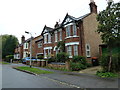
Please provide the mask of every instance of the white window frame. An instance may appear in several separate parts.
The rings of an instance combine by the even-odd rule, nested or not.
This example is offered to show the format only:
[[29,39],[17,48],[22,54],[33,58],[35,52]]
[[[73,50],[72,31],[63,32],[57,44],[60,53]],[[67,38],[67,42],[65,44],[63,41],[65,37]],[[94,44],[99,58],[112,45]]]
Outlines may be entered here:
[[45,50],[44,48],[44,58],[47,58],[46,48]]
[[74,45],[73,48],[74,46],[74,56],[78,56],[78,45]]
[[56,30],[55,32],[55,42],[59,41],[58,40],[58,35]]
[[66,37],[70,37],[71,33],[70,31],[71,29],[70,30],[71,25],[67,25],[69,26],[66,26]]
[[62,41],[62,30],[58,31],[60,32],[59,35],[59,40]]
[[38,48],[41,48],[42,46],[42,44],[41,40],[38,44]]
[[26,43],[28,42],[24,43],[24,49],[28,49],[28,43]]
[[44,43],[47,43],[47,35],[48,34],[44,35]]
[[70,58],[72,55],[72,46],[67,46],[67,52]]
[[73,32],[73,36],[77,36],[77,31],[76,24],[73,24],[73,28],[72,26]]
[[[90,46],[90,44],[86,44],[86,57],[91,57]],[[88,53],[89,53],[89,54],[88,55]]]
[[49,32],[48,37],[48,43],[51,43],[51,34]]

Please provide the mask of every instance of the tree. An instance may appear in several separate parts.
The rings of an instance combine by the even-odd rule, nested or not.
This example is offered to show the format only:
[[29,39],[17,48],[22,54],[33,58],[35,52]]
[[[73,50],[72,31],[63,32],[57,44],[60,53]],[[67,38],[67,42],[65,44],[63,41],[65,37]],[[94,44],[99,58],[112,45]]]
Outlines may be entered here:
[[99,23],[97,32],[101,34],[101,37],[103,41],[103,43],[107,44],[108,48],[109,60],[108,71],[111,71],[112,55],[112,48],[117,47],[119,47],[120,45],[120,11],[119,13],[120,7],[120,3],[118,3],[108,2],[108,6],[107,6],[106,10],[101,11],[98,15],[97,18],[97,19]]
[[59,41],[57,45],[57,49],[60,49],[60,52],[65,52],[65,41]]
[[11,35],[1,35],[0,37],[2,37],[2,58],[4,58],[8,55],[13,55],[14,53],[14,51],[16,47],[18,44],[18,40],[15,36]]

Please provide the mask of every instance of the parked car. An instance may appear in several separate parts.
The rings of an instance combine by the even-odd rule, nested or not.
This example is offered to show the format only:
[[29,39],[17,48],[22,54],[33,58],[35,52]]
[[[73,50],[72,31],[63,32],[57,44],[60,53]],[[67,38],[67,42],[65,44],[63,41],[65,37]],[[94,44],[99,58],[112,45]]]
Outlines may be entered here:
[[[30,61],[30,57],[26,57],[22,59],[22,63],[24,63],[25,65],[26,61]],[[36,58],[32,57],[31,60],[33,61],[38,60]]]

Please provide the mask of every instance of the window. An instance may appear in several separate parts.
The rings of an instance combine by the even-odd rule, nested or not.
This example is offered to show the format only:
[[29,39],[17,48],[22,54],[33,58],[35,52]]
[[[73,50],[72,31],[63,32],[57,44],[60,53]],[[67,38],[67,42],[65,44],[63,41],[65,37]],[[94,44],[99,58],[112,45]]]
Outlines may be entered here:
[[74,45],[74,56],[77,56],[78,54],[78,45]]
[[42,46],[42,42],[39,42],[38,44],[38,48],[41,48]]
[[67,52],[69,56],[72,56],[72,47],[71,46],[67,46]]
[[55,42],[59,41],[58,40],[57,30],[56,32],[55,30]]
[[48,43],[51,43],[51,34],[48,34]]
[[24,49],[28,49],[28,43],[24,43]]
[[62,30],[60,30],[60,38],[59,36],[60,39],[58,40],[62,41]]
[[48,49],[48,57],[51,57],[51,49]]
[[66,27],[66,37],[69,37],[71,33],[70,32],[70,25]]
[[75,25],[74,23],[73,28],[73,36],[77,35],[76,23]]
[[86,55],[87,57],[91,57],[90,52],[90,45],[88,44],[86,44]]
[[46,48],[44,51],[44,58],[47,58]]
[[44,35],[44,43],[47,43],[47,35]]

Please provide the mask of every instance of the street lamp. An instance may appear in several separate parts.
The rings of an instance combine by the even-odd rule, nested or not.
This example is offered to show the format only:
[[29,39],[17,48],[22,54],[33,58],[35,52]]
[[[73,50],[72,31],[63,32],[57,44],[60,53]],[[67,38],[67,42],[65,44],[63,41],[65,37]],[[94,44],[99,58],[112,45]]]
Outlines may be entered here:
[[31,63],[32,55],[32,34],[29,32],[26,31],[24,32],[31,35],[30,42],[30,69],[32,67]]

